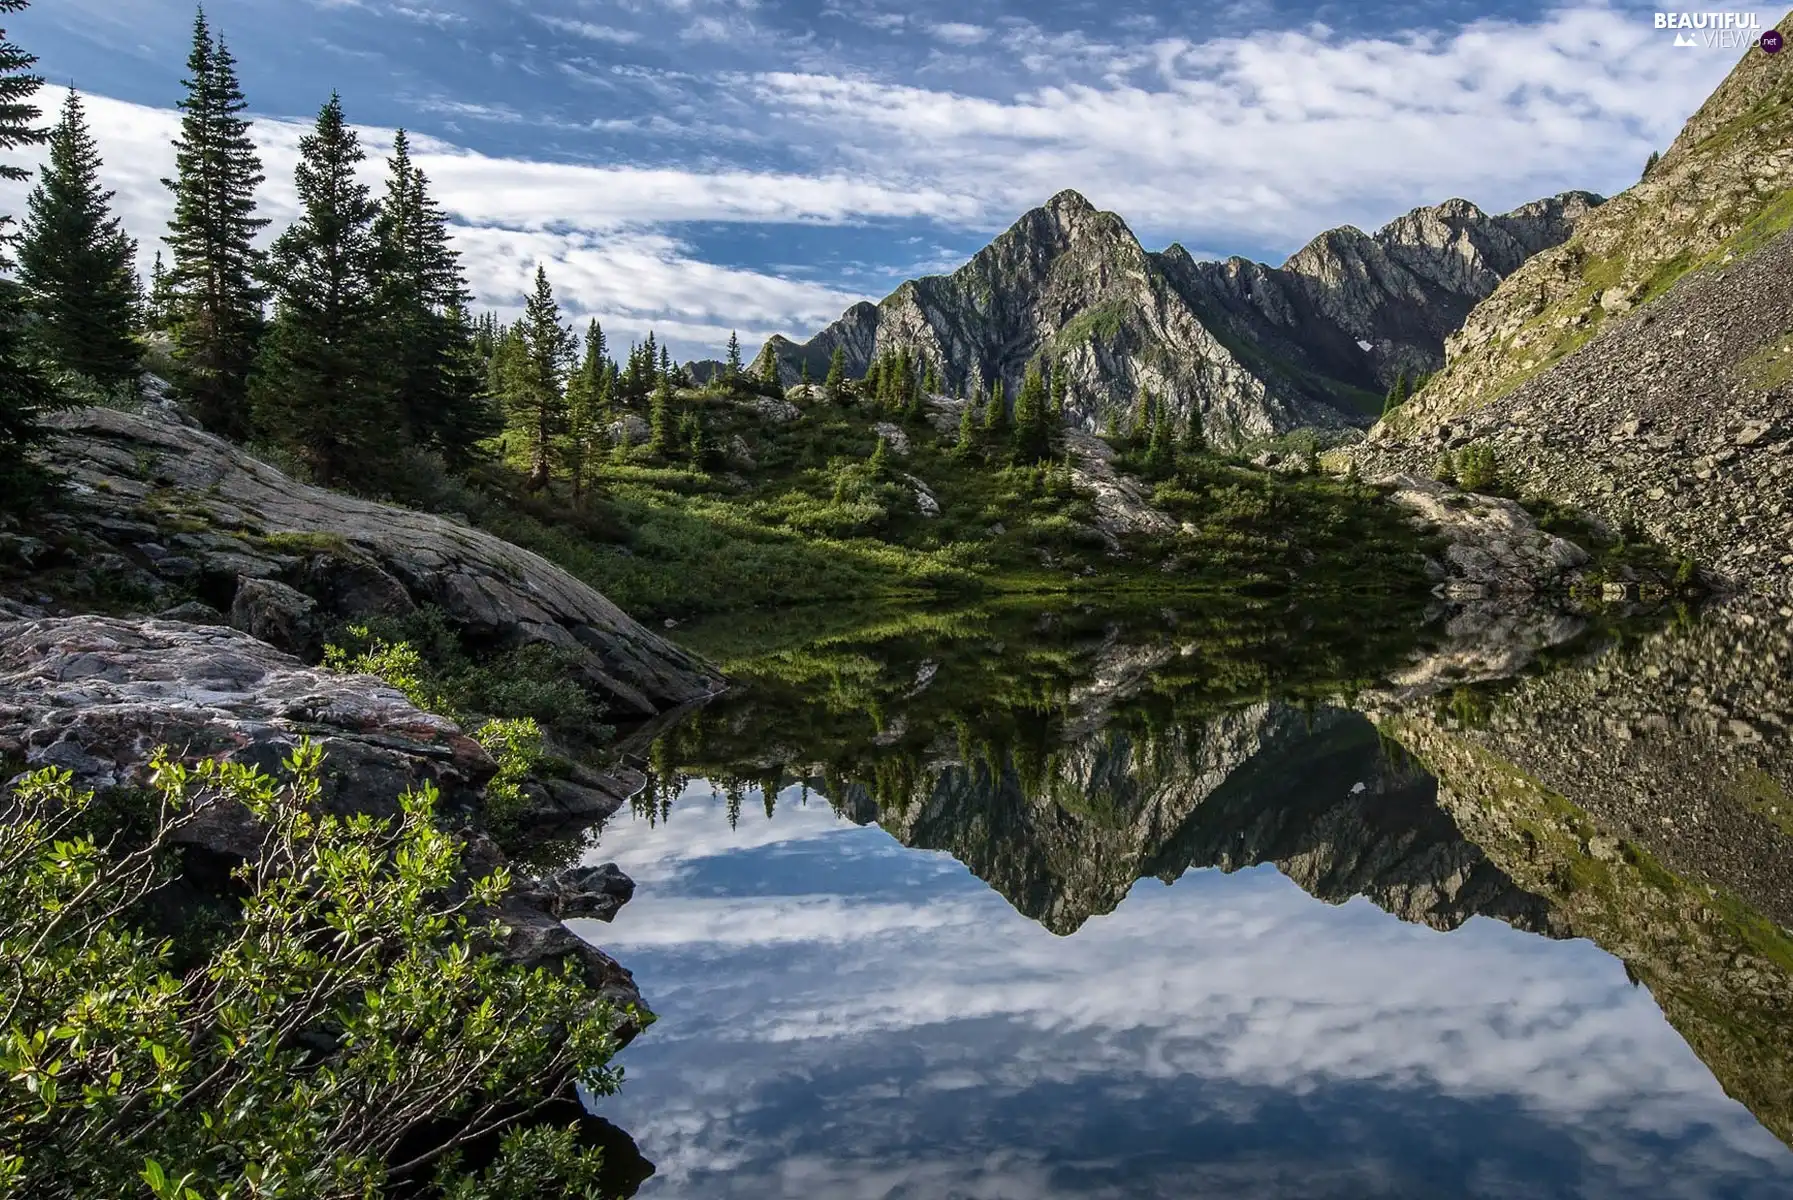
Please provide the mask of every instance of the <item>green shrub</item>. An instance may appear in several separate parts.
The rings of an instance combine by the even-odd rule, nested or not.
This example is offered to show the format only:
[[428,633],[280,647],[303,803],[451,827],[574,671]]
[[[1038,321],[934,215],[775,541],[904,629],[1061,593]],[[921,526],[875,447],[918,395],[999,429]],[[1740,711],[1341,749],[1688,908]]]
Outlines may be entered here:
[[[395,821],[320,812],[321,750],[307,743],[290,755],[280,782],[245,765],[209,760],[189,769],[158,753],[136,836],[84,830],[94,801],[59,770],[36,772],[16,788],[0,836],[0,959],[10,966],[4,1029],[0,1031],[0,1194],[54,1200],[151,1195],[167,1200],[249,1196],[343,1198],[378,1195],[396,1165],[425,1172],[442,1163],[444,1189],[461,1200],[515,1196],[502,1182],[524,1173],[544,1184],[590,1180],[597,1156],[563,1137],[519,1133],[505,1138],[498,1166],[473,1179],[447,1162],[454,1132],[504,1129],[514,1114],[557,1095],[570,1074],[599,1095],[615,1091],[616,1013],[572,968],[523,970],[488,951],[488,915],[509,886],[505,871],[466,881],[458,843],[435,827],[433,789],[405,793]],[[267,834],[234,874],[238,902],[227,927],[192,970],[177,970],[172,943],[139,923],[176,871],[180,832],[218,809],[247,811]],[[412,1160],[392,1162],[402,1143]]]
[[1467,491],[1488,492],[1500,489],[1501,481],[1498,459],[1492,447],[1476,444],[1462,449],[1457,459],[1456,472],[1459,485]]

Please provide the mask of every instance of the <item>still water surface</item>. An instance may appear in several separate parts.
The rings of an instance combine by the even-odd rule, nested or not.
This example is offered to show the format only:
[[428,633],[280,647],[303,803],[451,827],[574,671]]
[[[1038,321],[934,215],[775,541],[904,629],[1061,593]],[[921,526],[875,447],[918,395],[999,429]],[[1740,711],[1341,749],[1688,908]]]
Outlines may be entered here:
[[[1211,695],[1177,720],[1137,719],[1167,664],[1188,664],[1174,628],[1116,638],[1112,622],[1061,661],[1069,688],[1023,704],[996,703],[988,687],[966,687],[931,711],[918,703],[954,660],[886,636],[850,647],[888,680],[858,746],[829,717],[867,704],[865,689],[787,659],[672,750],[662,744],[657,798],[610,823],[590,861],[616,861],[639,885],[613,925],[581,929],[629,966],[660,1020],[621,1056],[627,1083],[598,1110],[628,1131],[657,1170],[639,1194],[656,1197],[1793,1197],[1793,1153],[1769,1130],[1785,1110],[1734,1101],[1651,992],[1660,991],[1733,1083],[1755,1101],[1787,1077],[1778,980],[1747,974],[1746,1016],[1716,1042],[1702,1024],[1740,985],[1703,967],[1740,956],[1712,912],[1666,934],[1672,954],[1624,923],[1653,901],[1625,891],[1629,860],[1605,851],[1528,876],[1525,855],[1500,864],[1495,834],[1465,835],[1474,813],[1409,757],[1369,717],[1341,707]],[[777,682],[853,699],[807,712]],[[1455,695],[1419,706],[1434,714],[1490,707]],[[1665,874],[1652,894],[1687,913],[1680,882]],[[966,736],[1009,721],[994,751]],[[1453,739],[1476,725],[1430,716]],[[1024,751],[1034,717],[1047,753]]]

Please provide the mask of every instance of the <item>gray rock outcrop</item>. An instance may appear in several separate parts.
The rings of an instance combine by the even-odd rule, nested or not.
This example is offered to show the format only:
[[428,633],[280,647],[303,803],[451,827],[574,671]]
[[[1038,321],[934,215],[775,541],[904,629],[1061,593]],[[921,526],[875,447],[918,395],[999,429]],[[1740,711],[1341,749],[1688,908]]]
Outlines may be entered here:
[[[181,599],[199,599],[231,614],[234,623],[300,652],[312,651],[325,620],[352,619],[437,605],[469,645],[498,648],[539,643],[559,649],[571,673],[618,719],[647,717],[717,691],[722,679],[709,665],[636,622],[594,589],[535,554],[453,519],[360,499],[296,482],[232,444],[155,413],[85,409],[58,416],[52,463],[68,474],[72,487],[66,513],[48,519],[70,523],[67,540],[88,546],[71,566],[92,572],[95,559],[106,558],[110,579],[98,581],[109,594],[129,597],[138,611],[158,611]],[[292,593],[302,593],[318,605],[309,616]]]

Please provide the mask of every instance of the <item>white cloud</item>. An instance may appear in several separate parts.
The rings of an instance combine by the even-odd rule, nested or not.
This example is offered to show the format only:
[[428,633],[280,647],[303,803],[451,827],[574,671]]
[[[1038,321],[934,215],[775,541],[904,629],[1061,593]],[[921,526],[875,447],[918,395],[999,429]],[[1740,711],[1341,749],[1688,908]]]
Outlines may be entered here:
[[1734,53],[1677,51],[1651,27],[1648,14],[1588,5],[1555,11],[1538,23],[1486,19],[1453,34],[1354,39],[1310,29],[1191,41],[1109,44],[1020,24],[1004,33],[1004,44],[1049,84],[1008,96],[941,90],[853,75],[790,72],[760,74],[752,82],[777,120],[803,124],[869,171],[905,171],[940,182],[983,178],[990,212],[1001,220],[1069,185],[1144,228],[1213,244],[1227,240],[1294,245],[1331,224],[1377,224],[1410,206],[1461,194],[1501,209],[1570,186],[1614,191],[1634,180],[1649,148],[1663,146],[1736,59]]
[[634,31],[571,18],[538,14],[538,20],[552,28],[587,39],[607,42],[620,45],[629,45],[640,41],[640,35]]
[[[864,218],[932,215],[960,221],[976,213],[974,200],[926,189],[908,192],[842,174],[819,178],[730,170],[708,172],[537,162],[486,156],[431,137],[414,138],[414,161],[430,174],[437,197],[456,224],[456,242],[480,301],[508,313],[519,310],[537,262],[545,262],[570,316],[581,323],[593,315],[624,336],[656,329],[681,354],[706,354],[723,346],[733,329],[749,344],[774,332],[800,334],[831,319],[859,296],[823,285],[704,261],[656,224],[674,221],[787,222],[835,223]],[[172,140],[179,130],[178,112],[84,95],[88,117],[105,163],[104,178],[128,230],[137,238],[145,271],[165,229],[171,198],[160,180],[173,173]],[[258,193],[263,215],[272,219],[268,239],[297,216],[292,177],[305,122],[260,118],[252,128],[268,179]],[[366,179],[378,187],[393,131],[363,128]],[[0,183],[0,211],[21,211],[28,184]],[[62,92],[48,90],[41,101],[47,112],[61,106]],[[503,121],[506,111],[482,107],[477,115]]]
[[946,22],[932,26],[930,31],[936,39],[953,45],[966,46],[980,44],[989,38],[991,32],[986,28],[978,25],[960,22]]

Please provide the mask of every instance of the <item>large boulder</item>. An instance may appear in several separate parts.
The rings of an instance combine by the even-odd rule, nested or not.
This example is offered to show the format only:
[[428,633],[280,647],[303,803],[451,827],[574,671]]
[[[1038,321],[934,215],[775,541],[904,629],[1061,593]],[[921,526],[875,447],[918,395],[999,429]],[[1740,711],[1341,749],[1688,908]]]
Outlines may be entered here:
[[[36,767],[53,766],[70,770],[80,788],[100,790],[147,785],[151,756],[162,745],[184,758],[208,757],[243,762],[273,773],[303,738],[319,742],[325,754],[323,802],[330,811],[396,815],[399,794],[428,781],[439,789],[445,809],[473,811],[496,766],[482,748],[450,720],[419,710],[399,692],[373,676],[345,676],[310,667],[239,630],[166,621],[81,616],[0,622],[0,754]],[[246,854],[253,831],[245,822],[219,819],[189,833],[219,853]]]
[[[570,670],[616,719],[642,718],[715,693],[723,684],[714,668],[630,618],[597,591],[539,556],[456,520],[362,499],[300,483],[222,439],[188,427],[156,408],[137,413],[95,408],[61,414],[55,421],[63,434],[50,453],[72,482],[69,518],[88,540],[144,567],[144,574],[235,615],[237,594],[248,580],[274,580],[318,601],[318,619],[357,619],[429,605],[439,607],[470,644],[498,649],[542,642],[564,651]],[[255,611],[264,613],[272,591],[252,589]],[[303,651],[305,642],[282,638],[282,644]],[[241,625],[256,630],[247,612]]]
[[243,580],[236,590],[229,618],[232,627],[288,653],[303,657],[313,657],[320,649],[320,633],[317,602],[307,595],[277,580],[252,578]]

